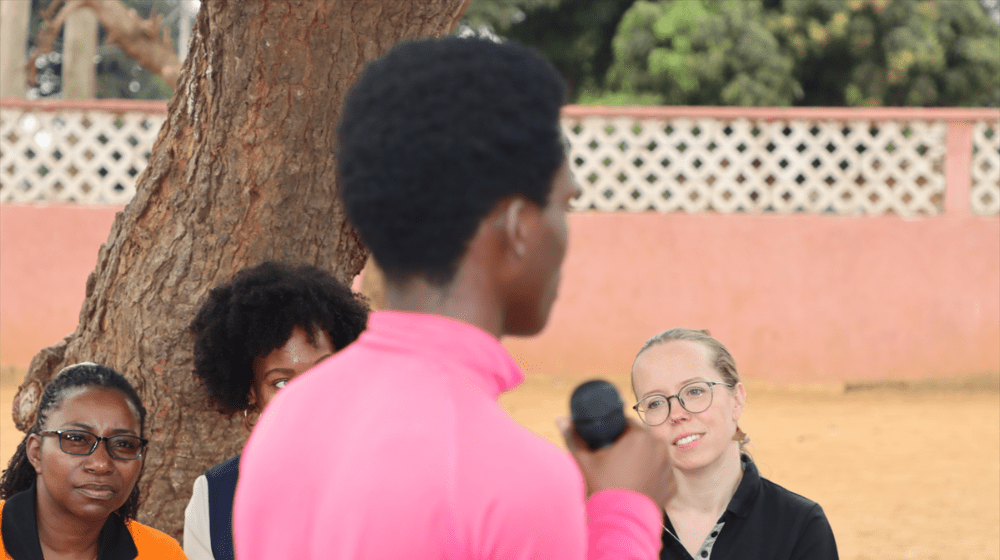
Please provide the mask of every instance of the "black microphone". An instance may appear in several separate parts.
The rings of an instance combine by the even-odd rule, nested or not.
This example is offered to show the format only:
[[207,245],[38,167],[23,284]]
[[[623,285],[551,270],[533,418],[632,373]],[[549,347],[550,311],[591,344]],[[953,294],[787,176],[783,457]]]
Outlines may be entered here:
[[574,428],[591,449],[596,450],[611,444],[624,432],[626,425],[623,409],[624,404],[616,388],[609,382],[602,380],[593,380],[582,384],[575,389],[570,400],[571,415]]

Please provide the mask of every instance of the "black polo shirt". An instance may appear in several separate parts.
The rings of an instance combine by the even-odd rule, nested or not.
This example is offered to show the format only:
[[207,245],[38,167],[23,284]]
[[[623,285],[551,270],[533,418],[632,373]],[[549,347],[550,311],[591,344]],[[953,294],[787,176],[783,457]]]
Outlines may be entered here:
[[[3,504],[2,522],[0,520],[0,537],[7,555],[16,560],[44,560],[39,539],[36,518],[36,487],[34,483],[29,489],[13,495]],[[139,553],[125,523],[117,513],[112,513],[103,526],[99,536],[99,549],[97,560],[134,560]]]
[[759,476],[758,470],[749,456],[743,455],[743,477],[728,507],[693,558],[676,537],[673,526],[668,517],[664,516],[663,545],[660,556],[661,560],[674,559],[711,560],[838,560],[838,555],[833,533],[820,505]]

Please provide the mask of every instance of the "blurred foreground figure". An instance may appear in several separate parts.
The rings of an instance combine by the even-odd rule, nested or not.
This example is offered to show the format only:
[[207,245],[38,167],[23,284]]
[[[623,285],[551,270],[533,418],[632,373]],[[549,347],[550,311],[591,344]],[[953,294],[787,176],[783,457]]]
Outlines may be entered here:
[[534,335],[544,327],[555,298],[567,240],[566,210],[576,191],[566,164],[558,122],[565,88],[556,71],[535,52],[514,44],[450,38],[406,43],[368,66],[348,96],[339,130],[338,166],[347,214],[385,274],[388,311],[374,313],[359,341],[303,375],[276,396],[256,427],[244,451],[234,513],[236,548],[239,559],[514,559],[655,558],[659,548],[662,503],[670,486],[666,447],[636,422],[615,444],[596,453],[585,450],[574,433],[566,439],[576,459],[519,425],[499,405],[498,396],[520,384],[524,375],[497,340],[504,335]]

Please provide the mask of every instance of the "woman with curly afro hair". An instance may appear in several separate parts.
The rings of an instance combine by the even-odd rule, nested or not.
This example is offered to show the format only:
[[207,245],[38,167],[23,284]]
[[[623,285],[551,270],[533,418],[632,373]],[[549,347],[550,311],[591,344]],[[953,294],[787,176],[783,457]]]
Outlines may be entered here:
[[[195,336],[194,355],[194,373],[200,379],[217,409],[224,414],[242,414],[247,428],[252,429],[255,420],[282,387],[297,376],[354,341],[366,327],[369,310],[363,301],[329,273],[314,266],[266,262],[237,273],[231,281],[212,290],[191,324]],[[232,538],[232,504],[240,467],[238,455],[208,470],[195,481],[193,495],[185,511],[184,550],[191,560],[224,560],[234,558]]]

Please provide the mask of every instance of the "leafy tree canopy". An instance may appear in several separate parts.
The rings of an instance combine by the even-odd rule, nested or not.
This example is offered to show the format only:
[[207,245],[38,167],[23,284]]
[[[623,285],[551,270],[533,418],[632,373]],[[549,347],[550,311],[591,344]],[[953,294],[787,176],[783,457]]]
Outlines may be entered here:
[[612,42],[621,18],[633,4],[635,0],[563,0],[557,5],[537,8],[528,12],[523,20],[511,26],[503,34],[520,42],[534,46],[543,52],[562,74],[570,87],[571,99],[576,100],[587,91],[600,91],[604,89],[608,70],[613,60],[612,51]]
[[608,75],[607,89],[587,92],[584,101],[601,103],[634,101],[644,103],[680,105],[695,104],[730,105],[787,105],[802,93],[792,74],[795,61],[768,29],[765,9],[760,0],[687,0],[675,2],[655,2],[640,0],[631,7],[620,22],[613,44],[615,58]]
[[[495,27],[498,32],[540,49],[562,72],[571,86],[573,102],[601,104],[646,104],[820,106],[1000,106],[1000,25],[990,0],[511,0],[520,10],[518,17]],[[471,8],[494,3],[489,0],[473,0]]]
[[[505,36],[538,48],[555,64],[569,84],[571,102],[594,104],[649,104],[799,106],[1000,106],[1000,0],[472,0],[457,32]],[[168,99],[171,89],[159,78],[128,58],[116,45],[98,46],[98,97]],[[144,18],[156,13],[165,15],[164,25],[176,45],[187,0],[122,0]],[[39,83],[30,96],[59,96],[60,43],[53,52],[39,59]],[[53,0],[33,0],[32,37],[37,36],[42,12]]]
[[889,106],[997,106],[1000,101],[1000,28],[976,0],[782,0],[780,10],[769,18],[769,27],[782,44],[796,59],[795,77],[802,84],[805,95],[798,105]]

